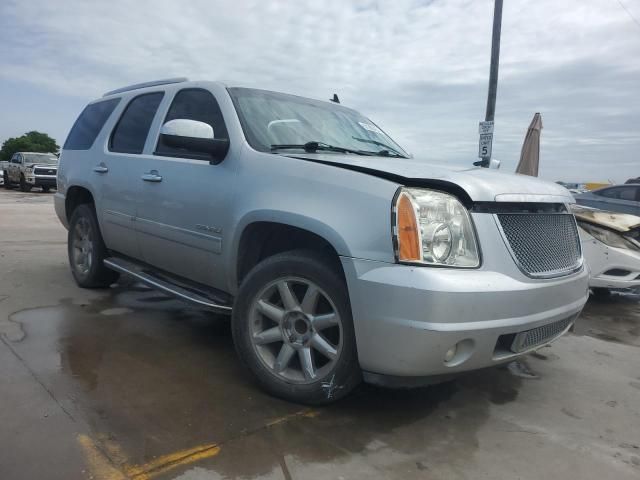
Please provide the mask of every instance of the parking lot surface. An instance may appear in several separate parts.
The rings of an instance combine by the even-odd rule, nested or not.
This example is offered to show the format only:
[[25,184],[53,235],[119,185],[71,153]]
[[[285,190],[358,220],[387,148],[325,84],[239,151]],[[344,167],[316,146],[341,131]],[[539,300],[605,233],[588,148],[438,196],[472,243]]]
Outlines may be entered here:
[[66,232],[53,213],[52,194],[0,190],[0,479],[215,479],[222,478],[323,479],[439,479],[640,478],[640,296],[614,295],[605,300],[589,302],[573,333],[519,362],[504,367],[472,373],[453,382],[416,390],[387,390],[364,386],[340,403],[324,408],[306,408],[269,397],[257,389],[236,361],[227,320],[198,310],[124,278],[109,290],[83,290],[76,286],[67,267]]

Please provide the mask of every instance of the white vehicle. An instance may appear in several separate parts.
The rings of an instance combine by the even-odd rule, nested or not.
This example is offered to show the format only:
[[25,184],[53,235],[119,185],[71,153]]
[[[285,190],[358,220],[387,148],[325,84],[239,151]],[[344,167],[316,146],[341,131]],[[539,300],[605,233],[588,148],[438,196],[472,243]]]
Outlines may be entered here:
[[47,192],[52,188],[56,188],[56,182],[58,163],[58,157],[52,153],[26,152],[16,152],[11,158],[10,162],[3,162],[4,171],[3,176],[5,188],[10,189],[14,185],[19,185],[21,191],[26,192],[30,191],[34,187],[41,188],[43,192]]
[[632,215],[602,211],[574,205],[572,209],[578,222],[583,254],[590,270],[590,277],[589,286],[595,294],[606,293],[611,289],[640,290],[640,217]]

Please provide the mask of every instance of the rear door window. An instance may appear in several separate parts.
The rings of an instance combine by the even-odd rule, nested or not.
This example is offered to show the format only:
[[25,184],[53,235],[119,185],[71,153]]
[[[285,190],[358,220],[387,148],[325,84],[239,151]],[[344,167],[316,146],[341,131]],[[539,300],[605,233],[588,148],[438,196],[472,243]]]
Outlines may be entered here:
[[64,144],[63,149],[68,150],[86,150],[91,148],[97,136],[107,120],[119,102],[121,98],[116,98],[90,104],[86,107],[75,122]]
[[[187,119],[199,121],[211,125],[214,131],[214,137],[219,139],[228,138],[227,130],[224,121],[219,105],[214,96],[208,90],[191,88],[193,89],[183,89],[177,93],[165,118],[164,123],[176,119]],[[165,144],[161,135],[160,137],[155,154],[178,157],[186,153],[181,149],[175,148]],[[192,156],[194,152],[189,151],[188,156]],[[208,158],[206,152],[202,152],[206,159]]]
[[109,146],[109,150],[113,152],[139,154],[143,152],[145,142],[152,122],[154,118],[159,105],[164,95],[161,91],[142,95],[135,97],[127,106],[119,120],[111,136]]

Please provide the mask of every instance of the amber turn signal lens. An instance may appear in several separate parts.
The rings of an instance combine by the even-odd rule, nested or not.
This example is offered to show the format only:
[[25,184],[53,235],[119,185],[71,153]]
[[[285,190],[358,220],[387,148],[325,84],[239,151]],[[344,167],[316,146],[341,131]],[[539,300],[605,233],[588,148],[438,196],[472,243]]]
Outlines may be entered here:
[[401,193],[398,199],[396,211],[397,217],[397,231],[399,260],[404,261],[421,261],[420,248],[420,241],[415,211],[409,196],[405,193]]

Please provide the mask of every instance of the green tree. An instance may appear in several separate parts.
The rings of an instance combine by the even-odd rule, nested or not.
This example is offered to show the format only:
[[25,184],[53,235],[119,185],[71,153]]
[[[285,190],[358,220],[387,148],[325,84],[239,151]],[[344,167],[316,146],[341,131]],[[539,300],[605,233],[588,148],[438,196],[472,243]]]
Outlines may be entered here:
[[36,131],[30,131],[19,137],[13,137],[6,140],[2,145],[0,152],[0,160],[6,161],[10,159],[15,152],[23,151],[36,152],[45,152],[57,153],[60,147],[56,143],[48,134]]

